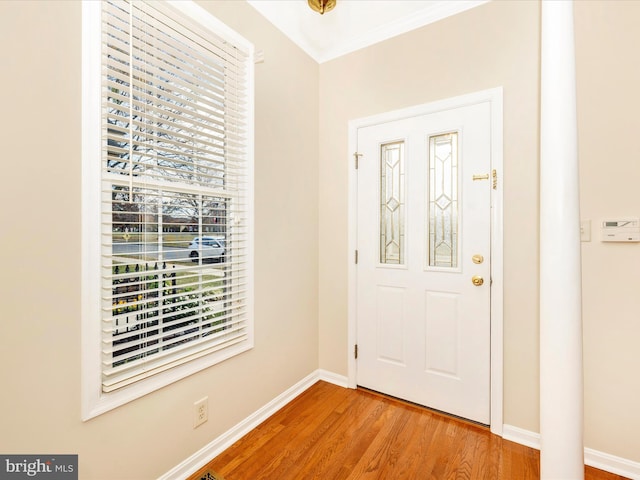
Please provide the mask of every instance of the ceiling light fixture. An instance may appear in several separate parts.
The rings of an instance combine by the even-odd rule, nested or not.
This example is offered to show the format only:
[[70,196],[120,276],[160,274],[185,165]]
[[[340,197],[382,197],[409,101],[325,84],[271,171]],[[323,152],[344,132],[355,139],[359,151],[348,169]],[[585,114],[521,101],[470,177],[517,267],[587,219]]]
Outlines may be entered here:
[[311,9],[321,14],[321,15],[333,9],[336,4],[336,0],[308,0],[308,4]]

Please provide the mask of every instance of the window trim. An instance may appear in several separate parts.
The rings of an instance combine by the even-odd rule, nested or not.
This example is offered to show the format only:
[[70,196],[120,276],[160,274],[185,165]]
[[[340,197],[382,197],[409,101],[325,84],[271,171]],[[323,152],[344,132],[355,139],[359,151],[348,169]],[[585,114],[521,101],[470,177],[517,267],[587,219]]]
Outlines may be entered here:
[[247,222],[249,232],[247,238],[247,325],[248,341],[175,367],[110,393],[102,393],[101,342],[101,253],[100,248],[101,228],[101,141],[102,133],[101,110],[101,7],[100,2],[82,2],[82,186],[81,289],[81,381],[82,406],[81,419],[85,421],[250,349],[254,347],[254,312],[253,281],[254,249],[253,245],[254,169],[253,165],[254,151],[254,75],[253,64],[254,48],[252,44],[217,19],[210,13],[190,0],[167,0],[164,5],[175,14],[175,18],[182,18],[189,22],[196,22],[203,28],[244,50],[248,54],[247,99],[247,188],[246,195],[248,207]]

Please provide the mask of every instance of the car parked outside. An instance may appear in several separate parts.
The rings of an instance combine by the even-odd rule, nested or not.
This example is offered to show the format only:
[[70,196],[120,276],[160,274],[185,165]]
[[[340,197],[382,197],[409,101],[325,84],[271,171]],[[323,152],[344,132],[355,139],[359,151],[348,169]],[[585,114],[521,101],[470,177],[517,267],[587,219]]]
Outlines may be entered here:
[[189,252],[189,256],[193,262],[198,262],[201,256],[203,263],[210,262],[224,262],[225,252],[225,247],[223,239],[207,236],[195,237],[190,244],[188,248]]

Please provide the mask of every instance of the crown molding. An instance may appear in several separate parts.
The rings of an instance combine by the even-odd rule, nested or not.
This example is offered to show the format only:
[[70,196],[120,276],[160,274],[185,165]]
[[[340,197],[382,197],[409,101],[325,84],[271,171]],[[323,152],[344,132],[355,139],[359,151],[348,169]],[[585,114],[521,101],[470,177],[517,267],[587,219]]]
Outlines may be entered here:
[[[300,28],[300,19],[293,10],[286,15],[282,10],[276,13],[274,3],[262,0],[246,0],[253,7],[311,57],[319,63],[323,63],[358,50],[459,13],[489,2],[490,0],[424,1],[425,7],[402,17],[393,20],[383,25],[365,30],[358,34],[327,28],[326,35],[316,35],[324,39],[330,39],[318,45],[308,34]],[[331,14],[340,14],[340,0]]]

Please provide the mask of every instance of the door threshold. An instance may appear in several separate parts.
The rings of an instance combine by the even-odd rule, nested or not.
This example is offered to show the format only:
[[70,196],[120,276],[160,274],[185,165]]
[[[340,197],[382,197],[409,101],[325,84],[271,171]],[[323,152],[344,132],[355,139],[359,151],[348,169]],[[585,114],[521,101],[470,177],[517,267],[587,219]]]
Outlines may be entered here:
[[379,397],[383,398],[409,406],[424,410],[434,414],[446,417],[468,425],[477,427],[488,430],[490,429],[490,425],[475,421],[440,410],[404,399],[387,394],[365,387],[357,385],[357,389]]

